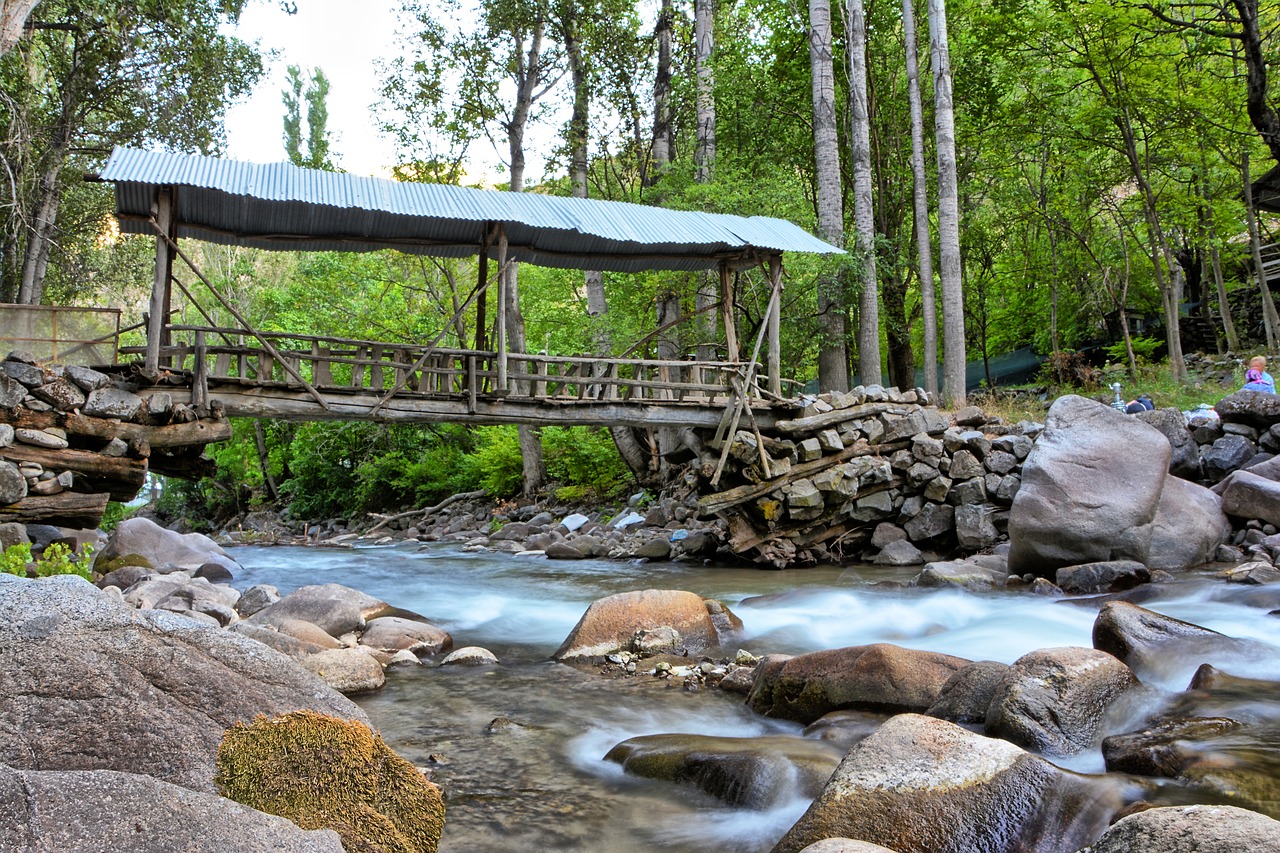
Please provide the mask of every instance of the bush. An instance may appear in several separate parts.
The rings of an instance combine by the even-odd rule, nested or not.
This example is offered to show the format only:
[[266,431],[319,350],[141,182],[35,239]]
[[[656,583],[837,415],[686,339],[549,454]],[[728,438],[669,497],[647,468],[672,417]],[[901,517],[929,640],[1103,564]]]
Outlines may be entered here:
[[1067,385],[1084,389],[1095,389],[1102,384],[1102,372],[1089,365],[1084,354],[1079,352],[1062,350],[1052,353],[1041,366],[1040,375],[1042,381],[1058,385]]
[[[1130,338],[1137,365],[1146,365],[1152,363],[1156,352],[1163,346],[1164,342],[1158,339],[1149,337]],[[1109,361],[1120,363],[1127,363],[1128,358],[1125,344],[1122,340],[1109,345],[1104,349]]]
[[476,430],[476,447],[466,460],[465,466],[472,482],[480,486],[489,495],[496,498],[510,497],[519,493],[523,485],[523,459],[520,448],[517,428],[512,426],[482,427]]
[[8,547],[0,556],[0,572],[25,577],[39,578],[70,574],[79,576],[88,580],[92,580],[93,550],[92,546],[86,546],[78,559],[70,548],[63,543],[55,542],[46,547],[39,558],[33,561],[30,544],[16,544]]

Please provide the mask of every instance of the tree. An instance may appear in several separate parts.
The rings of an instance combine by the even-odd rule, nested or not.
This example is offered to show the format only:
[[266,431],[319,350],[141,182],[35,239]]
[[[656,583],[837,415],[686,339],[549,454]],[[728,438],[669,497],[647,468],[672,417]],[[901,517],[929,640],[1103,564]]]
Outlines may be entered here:
[[852,160],[856,254],[861,271],[862,284],[860,302],[858,338],[860,379],[865,384],[880,384],[882,372],[880,350],[879,291],[876,272],[876,237],[872,190],[870,126],[866,53],[867,34],[866,17],[862,0],[849,0],[847,25],[852,123]]
[[0,56],[14,48],[22,35],[28,18],[41,0],[0,0]]
[[[321,68],[315,67],[304,87],[300,66],[292,65],[287,67],[288,87],[282,92],[282,100],[285,108],[283,141],[289,161],[297,166],[332,171],[336,169],[330,158],[331,141],[327,125],[328,116],[327,99],[331,84]],[[302,149],[302,103],[307,105],[307,136],[306,153]]]
[[[216,2],[193,0],[153,3],[136,0],[44,0],[31,37],[0,60],[4,113],[0,115],[5,131],[0,148],[5,198],[12,200],[4,215],[3,292],[9,298],[32,304],[42,301],[46,276],[59,251],[66,255],[68,242],[95,236],[69,233],[59,228],[59,213],[70,191],[65,176],[91,171],[115,145],[157,144],[180,150],[209,152],[221,145],[223,117],[228,104],[249,91],[262,71],[256,48],[224,33],[227,25],[237,21],[244,1]],[[105,201],[98,201],[99,216],[105,213]]]
[[928,185],[925,168],[922,106],[920,90],[914,0],[902,0],[904,42],[912,141],[911,163],[913,184],[914,217],[923,321],[923,359],[924,387],[932,400],[938,393],[936,300],[933,277],[932,244],[928,202]]
[[928,11],[934,80],[935,122],[938,167],[940,270],[944,329],[943,402],[952,408],[964,405],[966,394],[965,368],[966,364],[965,322],[959,230],[959,208],[950,56],[948,43],[945,0],[929,0]]
[[[819,235],[827,242],[840,247],[844,245],[844,214],[839,142],[837,131],[830,0],[809,0],[809,51],[811,67],[815,166],[815,195]],[[818,355],[818,376],[820,390],[849,391],[846,313],[842,267],[821,277],[818,284],[818,313],[822,338]]]

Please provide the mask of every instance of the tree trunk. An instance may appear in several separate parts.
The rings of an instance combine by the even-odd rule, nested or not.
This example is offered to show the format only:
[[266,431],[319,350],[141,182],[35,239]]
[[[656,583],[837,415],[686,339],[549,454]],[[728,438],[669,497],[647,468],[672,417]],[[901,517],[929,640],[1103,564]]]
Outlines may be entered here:
[[50,167],[41,178],[32,225],[29,232],[22,267],[17,301],[21,304],[37,305],[42,301],[44,277],[46,273],[60,199],[60,186],[59,175],[63,158],[58,156],[56,165]]
[[0,57],[16,46],[23,33],[24,24],[39,0],[3,0],[0,4]]
[[932,242],[927,194],[928,188],[925,166],[922,103],[919,84],[918,55],[914,9],[914,0],[902,0],[912,143],[911,165],[913,177],[914,217],[921,292],[923,327],[923,359],[924,387],[932,400],[938,396],[939,389],[937,363],[937,327],[936,304],[932,258]]
[[879,297],[876,272],[875,233],[872,191],[870,128],[866,59],[866,21],[862,0],[851,0],[848,5],[848,20],[847,24],[852,122],[852,161],[856,242],[856,256],[861,268],[862,289],[860,300],[858,337],[860,381],[864,384],[880,384],[882,376],[879,341]]
[[714,38],[715,0],[695,0],[696,126],[696,147],[695,151],[696,181],[700,183],[709,183],[713,178],[716,153],[716,120],[714,90]]
[[[810,0],[809,10],[810,32],[809,46],[811,65],[816,185],[816,203],[819,236],[832,245],[844,247],[843,191],[836,119],[830,0]],[[843,265],[819,278],[817,295],[821,338],[818,356],[819,387],[821,391],[848,391],[847,313],[843,297]]]
[[959,231],[959,211],[952,89],[945,5],[945,0],[928,0],[931,51],[933,64],[938,169],[940,266],[944,333],[943,384],[942,393],[944,405],[954,408],[964,406],[966,393],[965,370],[966,352],[964,306]]
[[269,499],[274,502],[279,498],[278,486],[270,470],[269,454],[266,442],[265,429],[261,419],[254,419],[254,429],[255,443],[264,483]]
[[1268,146],[1273,158],[1280,163],[1280,116],[1273,107],[1268,90],[1268,59],[1264,51],[1259,23],[1258,0],[1232,0],[1241,26],[1241,41],[1246,68],[1246,96],[1247,110],[1252,123]]
[[[516,44],[517,65],[516,69],[517,99],[508,128],[510,155],[511,192],[521,192],[523,188],[525,161],[523,139],[540,74],[542,40],[545,23],[539,19],[533,26],[527,54],[522,51],[523,44]],[[523,462],[523,490],[526,497],[535,494],[545,483],[546,473],[539,429],[521,425],[518,429]],[[510,264],[507,275],[506,304],[498,309],[505,312],[508,341],[511,352],[527,352],[526,332],[519,304],[518,281],[518,265]],[[525,390],[522,382],[519,391]]]
[[1268,350],[1274,352],[1280,339],[1280,320],[1264,269],[1261,254],[1261,243],[1256,213],[1253,203],[1249,153],[1247,147],[1242,153],[1242,164],[1247,225],[1251,247],[1252,259],[1260,294]]
[[671,56],[673,11],[672,0],[662,0],[655,33],[658,53],[654,89],[654,119],[652,153],[653,168],[648,175],[648,185],[655,183],[667,169],[672,158],[671,81]]

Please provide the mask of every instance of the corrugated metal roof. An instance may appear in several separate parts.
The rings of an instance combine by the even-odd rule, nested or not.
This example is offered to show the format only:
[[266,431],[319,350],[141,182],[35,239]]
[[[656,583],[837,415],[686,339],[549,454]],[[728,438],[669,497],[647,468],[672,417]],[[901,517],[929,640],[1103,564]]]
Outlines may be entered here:
[[99,178],[115,184],[116,206],[122,232],[153,233],[147,220],[158,186],[177,188],[177,236],[275,250],[368,251],[390,247],[416,253],[458,258],[478,253],[487,223],[503,223],[513,259],[543,266],[628,272],[649,269],[697,270],[714,268],[721,258],[781,252],[841,253],[787,220],[674,210],[626,203],[474,189],[440,184],[408,183],[300,168],[287,163],[259,164],[195,155],[153,152],[117,147]]

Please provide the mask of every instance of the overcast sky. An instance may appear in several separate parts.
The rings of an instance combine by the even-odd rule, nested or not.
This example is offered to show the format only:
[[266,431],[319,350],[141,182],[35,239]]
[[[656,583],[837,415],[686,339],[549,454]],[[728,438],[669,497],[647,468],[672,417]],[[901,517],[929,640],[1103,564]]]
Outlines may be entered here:
[[287,15],[275,1],[247,4],[236,33],[243,39],[259,42],[263,50],[278,50],[277,58],[269,61],[264,75],[250,99],[232,108],[227,115],[228,153],[232,158],[260,162],[284,161],[282,96],[288,65],[300,65],[305,72],[320,66],[332,84],[328,100],[329,123],[337,164],[346,171],[363,175],[386,175],[395,158],[393,144],[376,131],[370,107],[377,99],[378,83],[374,60],[389,56],[395,39],[396,0],[298,0],[296,15]]

